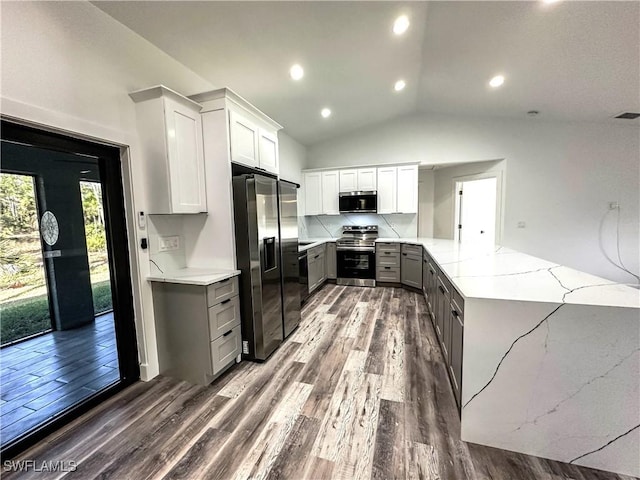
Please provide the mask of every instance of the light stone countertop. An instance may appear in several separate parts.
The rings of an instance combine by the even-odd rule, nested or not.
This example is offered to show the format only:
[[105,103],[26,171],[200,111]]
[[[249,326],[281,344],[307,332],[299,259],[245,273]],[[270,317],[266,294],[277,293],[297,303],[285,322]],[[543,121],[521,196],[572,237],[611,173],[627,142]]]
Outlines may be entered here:
[[615,282],[503,247],[497,246],[490,249],[481,249],[458,243],[453,240],[428,238],[378,238],[376,242],[410,243],[424,246],[431,256],[462,295],[467,298],[545,302],[605,306],[640,308],[640,290],[631,286]]
[[309,239],[299,240],[299,242],[305,242],[303,243],[312,242],[307,245],[299,245],[298,249],[299,253],[306,251],[317,246],[319,246],[325,243],[329,243],[334,242],[338,239],[335,238],[313,238]]
[[197,268],[184,268],[175,271],[153,274],[147,277],[147,281],[157,282],[182,284],[201,285],[205,286],[222,281],[241,274],[240,270],[213,269]]

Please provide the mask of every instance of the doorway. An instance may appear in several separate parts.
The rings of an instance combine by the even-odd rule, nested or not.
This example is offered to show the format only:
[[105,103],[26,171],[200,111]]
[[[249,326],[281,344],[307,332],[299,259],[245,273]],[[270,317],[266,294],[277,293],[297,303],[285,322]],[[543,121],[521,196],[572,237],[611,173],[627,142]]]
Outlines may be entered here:
[[455,230],[454,239],[458,242],[480,248],[490,248],[494,246],[498,238],[499,215],[498,188],[498,177],[488,177],[455,181],[456,202],[455,213]]
[[0,307],[2,326],[0,330],[0,374],[3,388],[0,394],[0,435],[3,458],[10,457],[139,378],[123,189],[119,149],[96,144],[3,121],[1,136],[0,188],[2,192],[0,212],[3,228],[0,234],[3,250],[0,282],[3,286]]

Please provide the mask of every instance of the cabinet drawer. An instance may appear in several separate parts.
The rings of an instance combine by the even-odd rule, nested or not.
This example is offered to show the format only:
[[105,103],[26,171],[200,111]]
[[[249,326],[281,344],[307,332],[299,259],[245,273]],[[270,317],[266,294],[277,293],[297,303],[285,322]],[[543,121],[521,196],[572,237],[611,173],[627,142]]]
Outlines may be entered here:
[[461,316],[464,314],[464,302],[463,298],[459,292],[458,293],[457,289],[452,286],[451,289],[451,298],[453,305],[452,305],[458,312]]
[[241,336],[241,327],[239,325],[234,328],[229,330],[224,334],[215,340],[211,342],[211,356],[213,372],[213,376],[218,373],[235,360],[235,359],[241,352],[241,345],[242,341]]
[[208,309],[208,318],[209,324],[210,340],[214,340],[216,339],[240,323],[240,310],[239,297],[235,296]]
[[388,255],[384,255],[378,254],[376,257],[376,267],[400,267],[400,253],[396,252]]
[[234,296],[238,295],[239,290],[238,285],[238,277],[234,277],[229,279],[209,285],[207,288],[207,305],[210,307],[222,302],[223,301]]
[[379,253],[383,252],[388,252],[393,253],[400,252],[400,245],[399,243],[387,242],[376,242],[376,252]]
[[414,256],[422,256],[422,253],[423,247],[419,245],[403,244],[402,245],[402,251],[403,255],[408,254]]
[[376,280],[380,282],[385,282],[400,283],[400,268],[396,267],[377,267]]

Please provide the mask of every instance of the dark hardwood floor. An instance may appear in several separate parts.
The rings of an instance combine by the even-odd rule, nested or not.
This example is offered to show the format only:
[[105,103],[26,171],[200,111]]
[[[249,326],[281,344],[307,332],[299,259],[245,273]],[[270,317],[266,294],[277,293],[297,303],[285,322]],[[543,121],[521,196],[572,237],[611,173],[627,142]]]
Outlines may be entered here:
[[37,461],[75,461],[79,466],[74,472],[29,472],[5,474],[5,478],[200,479],[438,479],[455,480],[474,479],[619,480],[627,477],[462,442],[459,435],[459,417],[422,296],[399,289],[326,286],[311,298],[303,311],[303,320],[297,331],[263,364],[242,362],[210,386],[200,387],[160,376],[149,383],[137,383],[51,436],[19,458]]
[[109,313],[98,317],[94,324],[71,330],[52,332],[0,349],[0,439],[5,445],[47,419],[118,380],[119,375],[113,315]]

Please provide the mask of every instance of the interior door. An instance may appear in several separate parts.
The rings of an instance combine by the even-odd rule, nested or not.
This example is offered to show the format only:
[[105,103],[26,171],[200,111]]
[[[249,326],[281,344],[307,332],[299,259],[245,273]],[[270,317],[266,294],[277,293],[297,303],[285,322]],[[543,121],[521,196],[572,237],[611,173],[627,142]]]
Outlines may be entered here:
[[495,245],[497,178],[489,178],[462,182],[459,188],[460,201],[459,226],[459,238],[461,243],[472,244],[476,246],[489,247]]

